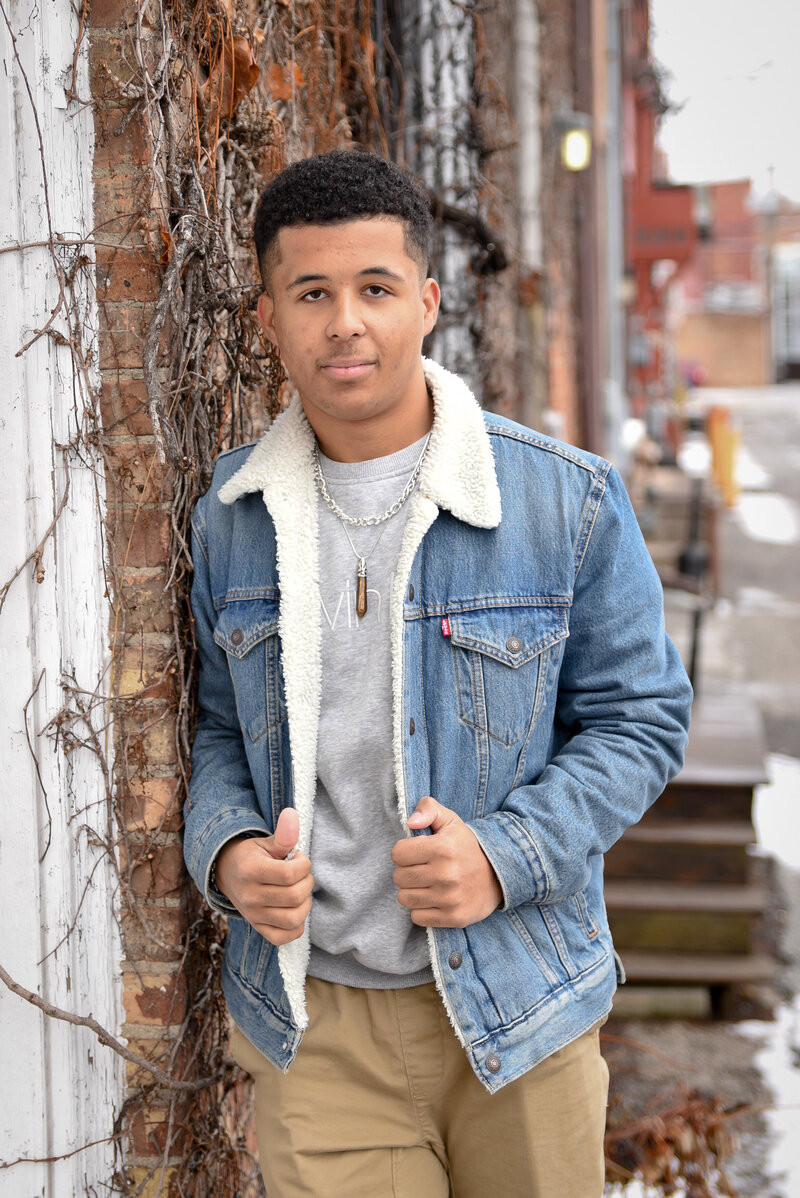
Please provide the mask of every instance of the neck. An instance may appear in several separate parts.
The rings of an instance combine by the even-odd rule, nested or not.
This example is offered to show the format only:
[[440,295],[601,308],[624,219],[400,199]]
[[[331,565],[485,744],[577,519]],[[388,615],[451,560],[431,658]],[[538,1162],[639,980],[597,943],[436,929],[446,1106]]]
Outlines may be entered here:
[[359,433],[342,440],[321,436],[317,431],[317,439],[320,450],[325,457],[334,461],[344,463],[356,463],[390,456],[416,443],[430,431],[432,420],[428,419],[412,427],[406,423],[397,437],[386,437],[383,433],[373,436],[365,434],[361,429]]
[[422,392],[413,404],[404,404],[398,412],[378,414],[374,417],[346,422],[338,419],[332,419],[318,409],[306,409],[306,415],[316,436],[321,451],[326,457],[339,462],[350,463],[370,460],[391,455],[413,444],[429,432],[433,422],[433,404],[423,379]]

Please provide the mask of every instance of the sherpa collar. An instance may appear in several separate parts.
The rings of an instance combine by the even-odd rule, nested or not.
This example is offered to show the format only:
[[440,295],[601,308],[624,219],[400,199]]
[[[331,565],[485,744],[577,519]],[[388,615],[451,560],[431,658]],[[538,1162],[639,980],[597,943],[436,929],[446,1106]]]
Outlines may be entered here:
[[[461,379],[430,360],[423,359],[424,372],[434,402],[434,420],[428,449],[418,485],[419,492],[463,522],[482,528],[493,528],[500,524],[501,502],[490,442],[480,407],[467,386]],[[315,437],[299,400],[295,398],[256,445],[245,463],[220,489],[219,498],[224,504],[231,504],[246,493],[263,492],[281,478],[289,490],[295,490],[298,472],[310,471]]]

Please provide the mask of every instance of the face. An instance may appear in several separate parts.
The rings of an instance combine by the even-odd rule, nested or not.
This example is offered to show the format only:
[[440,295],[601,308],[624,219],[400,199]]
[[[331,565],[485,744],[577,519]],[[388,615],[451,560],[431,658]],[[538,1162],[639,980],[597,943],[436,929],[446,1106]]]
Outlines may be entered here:
[[271,293],[262,295],[257,309],[265,333],[278,349],[324,452],[341,460],[354,460],[363,451],[371,457],[394,452],[422,436],[430,426],[431,412],[421,362],[422,339],[435,326],[440,292],[434,279],[422,279],[419,264],[406,252],[404,223],[396,218],[368,218],[331,225],[287,227],[278,236],[279,260],[271,274]]

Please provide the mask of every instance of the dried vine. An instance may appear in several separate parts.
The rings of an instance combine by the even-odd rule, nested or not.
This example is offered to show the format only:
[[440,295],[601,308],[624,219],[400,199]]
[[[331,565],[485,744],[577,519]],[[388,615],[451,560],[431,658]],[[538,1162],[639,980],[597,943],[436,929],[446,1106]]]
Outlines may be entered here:
[[634,1182],[660,1194],[685,1194],[689,1198],[735,1198],[735,1189],[725,1169],[725,1163],[739,1143],[734,1122],[754,1109],[743,1102],[726,1108],[720,1099],[683,1086],[664,1096],[659,1107],[638,1118],[621,1121],[606,1132],[605,1145],[608,1178],[624,1185]]
[[[196,664],[187,595],[190,573],[187,530],[194,503],[207,487],[217,452],[255,436],[281,405],[284,376],[271,346],[261,335],[253,314],[258,288],[250,247],[252,220],[261,185],[290,158],[350,141],[341,79],[359,69],[370,49],[369,12],[353,3],[332,6],[256,4],[234,13],[214,0],[150,4],[147,29],[139,16],[131,45],[136,68],[124,94],[148,128],[151,231],[164,269],[144,344],[143,367],[158,462],[170,515],[166,576],[172,616],[171,648],[160,669],[172,682],[169,718],[173,720],[181,783],[175,804],[185,795],[193,720]],[[257,1195],[261,1184],[249,1144],[247,1089],[227,1056],[228,1023],[218,975],[225,928],[189,887],[180,896],[189,918],[179,967],[188,1001],[181,1027],[165,1049],[170,1076],[213,1077],[215,1082],[187,1095],[169,1090],[167,1117],[151,1149],[160,1160],[143,1175],[117,1174],[120,1190],[132,1194],[149,1182],[169,1195]],[[148,839],[137,834],[127,846],[127,903],[147,922],[130,881],[148,855]],[[150,1079],[137,1091],[131,1090],[119,1126],[131,1126],[153,1097]],[[120,764],[120,789],[128,789],[138,768],[135,738]],[[119,696],[131,716],[160,718],[154,709],[129,710],[140,701]],[[127,640],[126,613],[120,604],[120,643]]]

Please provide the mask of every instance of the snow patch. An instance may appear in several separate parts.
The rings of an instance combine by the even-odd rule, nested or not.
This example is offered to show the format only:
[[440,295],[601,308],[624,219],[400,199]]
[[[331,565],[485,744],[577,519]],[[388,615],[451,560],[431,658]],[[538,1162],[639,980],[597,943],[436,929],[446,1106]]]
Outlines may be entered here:
[[743,490],[763,490],[771,483],[771,476],[755,458],[744,445],[740,445],[737,456],[735,472],[738,485]]
[[742,495],[734,511],[735,516],[743,532],[752,539],[765,543],[784,545],[794,544],[800,541],[800,510],[796,503],[782,495],[770,493],[747,493]]
[[763,1113],[769,1130],[768,1156],[770,1179],[770,1198],[796,1198],[800,1193],[800,1151],[797,1134],[800,1123],[800,996],[796,996],[792,1003],[778,1008],[775,1023],[749,1021],[738,1025],[737,1030],[761,1042],[755,1060],[774,1096],[774,1107]]
[[790,868],[800,870],[800,761],[777,754],[768,754],[766,760],[766,770],[769,782],[756,788],[753,807],[753,817],[759,846]]

